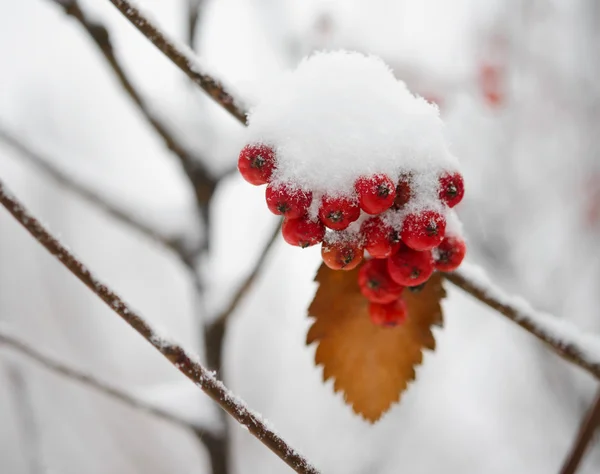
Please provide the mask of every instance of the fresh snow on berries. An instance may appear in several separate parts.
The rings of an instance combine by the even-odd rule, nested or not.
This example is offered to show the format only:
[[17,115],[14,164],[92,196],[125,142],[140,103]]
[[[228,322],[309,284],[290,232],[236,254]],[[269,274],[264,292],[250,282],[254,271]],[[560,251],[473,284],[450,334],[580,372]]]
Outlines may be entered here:
[[[404,83],[396,79],[389,68],[379,59],[349,52],[317,53],[303,61],[296,70],[285,74],[271,86],[249,115],[247,141],[239,156],[238,167],[245,180],[257,186],[266,184],[265,200],[269,211],[284,217],[282,232],[285,241],[291,245],[305,247],[320,244],[323,262],[332,270],[350,271],[363,264],[358,274],[358,285],[363,295],[370,301],[369,312],[373,323],[385,327],[399,325],[408,317],[402,294],[404,288],[424,285],[434,271],[454,271],[465,257],[466,246],[461,236],[461,227],[454,208],[464,197],[464,180],[444,138],[443,125],[436,107],[410,93]],[[370,259],[363,265],[366,251]]]
[[437,107],[410,93],[404,83],[396,79],[390,69],[380,59],[351,52],[316,53],[303,61],[296,70],[285,74],[273,83],[248,116],[247,143],[264,143],[274,147],[277,157],[277,168],[274,175],[276,181],[295,183],[316,193],[343,194],[351,193],[358,177],[385,174],[396,182],[403,170],[418,171],[418,178],[415,183],[422,196],[434,197],[437,193],[437,181],[442,171],[457,170],[457,162],[448,149]]

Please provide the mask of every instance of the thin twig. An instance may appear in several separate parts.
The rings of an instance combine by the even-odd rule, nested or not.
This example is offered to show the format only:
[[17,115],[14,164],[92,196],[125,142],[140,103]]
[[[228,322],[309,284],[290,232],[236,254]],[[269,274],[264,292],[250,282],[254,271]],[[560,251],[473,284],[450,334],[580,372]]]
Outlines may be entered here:
[[15,413],[19,420],[22,431],[23,450],[26,454],[29,467],[29,474],[44,474],[46,471],[44,464],[41,440],[38,424],[35,418],[35,412],[31,398],[31,394],[26,384],[23,373],[17,366],[11,364],[7,369],[7,373],[15,407]]
[[87,387],[121,402],[131,407],[187,429],[191,429],[201,437],[207,436],[216,436],[200,426],[161,408],[146,402],[80,369],[74,367],[36,348],[19,337],[0,328],[0,345],[4,345],[36,362],[46,369],[56,374],[81,383]]
[[99,49],[121,85],[127,94],[156,133],[161,137],[168,149],[172,151],[179,159],[184,170],[192,183],[198,202],[203,204],[207,202],[214,191],[217,182],[210,174],[204,165],[201,158],[193,153],[172,134],[159,116],[153,112],[135,86],[116,55],[113,46],[108,30],[101,24],[88,18],[88,17],[79,4],[77,0],[50,0],[61,6],[66,14],[76,19]]
[[164,235],[158,230],[150,226],[137,217],[129,213],[112,203],[106,198],[97,193],[55,165],[53,160],[43,156],[32,149],[0,125],[0,140],[5,142],[27,160],[49,176],[56,182],[68,190],[81,197],[113,218],[129,227],[134,229],[141,234],[181,255],[183,251],[179,242],[183,241],[183,237],[171,237]]
[[231,299],[229,305],[218,315],[214,322],[225,320],[229,318],[252,287],[258,275],[262,269],[269,253],[272,247],[279,237],[281,228],[281,221],[274,229],[268,240],[264,245],[263,249],[252,271],[247,276]]
[[594,435],[600,424],[600,390],[599,390],[594,401],[592,406],[587,414],[580,427],[577,437],[571,450],[559,474],[575,474]]
[[170,37],[160,30],[156,25],[128,0],[110,0],[113,5],[147,38],[165,55],[191,79],[209,94],[212,98],[229,112],[241,123],[245,125],[247,112],[241,100],[233,95],[222,82],[218,80],[206,71],[189,47]]
[[243,401],[229,391],[229,389],[198,361],[197,355],[186,350],[180,344],[162,337],[146,320],[105,284],[96,278],[88,268],[70,252],[47,230],[0,181],[0,202],[21,225],[42,245],[52,254],[73,274],[177,368],[215,401],[230,415],[299,474],[315,474],[319,472],[308,461],[267,425],[260,415],[249,409]]
[[[508,318],[539,339],[560,356],[570,362],[584,369],[596,378],[600,380],[600,348],[600,340],[595,336],[583,334],[574,326],[566,321],[562,321],[553,316],[536,312],[523,300],[507,295],[500,289],[483,278],[474,277],[466,270],[470,267],[463,264],[464,268],[452,273],[446,273],[445,278],[475,298]],[[562,331],[572,333],[561,338],[558,333]]]

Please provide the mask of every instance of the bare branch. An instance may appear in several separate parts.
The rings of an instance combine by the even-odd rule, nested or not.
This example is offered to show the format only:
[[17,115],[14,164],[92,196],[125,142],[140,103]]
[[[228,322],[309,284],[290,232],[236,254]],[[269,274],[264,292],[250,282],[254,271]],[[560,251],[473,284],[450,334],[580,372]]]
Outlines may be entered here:
[[598,392],[592,406],[586,416],[581,425],[577,436],[573,446],[559,474],[575,474],[594,435],[600,424],[600,390]]
[[445,274],[445,278],[481,302],[502,314],[545,343],[557,354],[568,361],[584,369],[596,378],[600,380],[600,339],[594,336],[582,333],[578,328],[569,322],[547,314],[537,312],[524,300],[507,294],[487,280],[478,268],[464,265],[458,271]]
[[162,139],[167,147],[178,157],[185,172],[193,185],[198,203],[206,203],[215,189],[216,181],[204,166],[201,159],[184,146],[169,130],[162,120],[152,111],[136,88],[115,54],[109,32],[103,25],[89,19],[79,4],[77,0],[50,0],[61,6],[66,14],[76,19],[99,49],[121,85],[148,123]]
[[269,252],[279,236],[281,228],[281,221],[274,229],[268,240],[265,244],[261,253],[253,269],[243,282],[231,299],[229,304],[214,321],[219,321],[228,319],[238,306],[241,301],[247,294],[252,287],[265,262]]
[[175,40],[162,31],[148,18],[128,0],[110,0],[115,7],[148,39],[166,56],[194,82],[200,86],[212,98],[229,112],[242,124],[246,123],[247,110],[242,101],[226,88],[224,84],[208,73],[194,54],[187,46]]
[[16,137],[0,126],[0,139],[16,150],[20,155],[49,176],[57,183],[90,203],[118,221],[134,229],[138,232],[172,250],[178,255],[182,255],[183,251],[179,243],[184,239],[180,237],[171,237],[164,235],[158,230],[153,228],[135,216],[125,211],[74,178],[62,170],[49,159],[35,152]]
[[220,407],[241,424],[253,435],[298,473],[303,474],[315,474],[319,472],[308,461],[267,425],[260,415],[249,409],[243,401],[236,396],[211,372],[198,362],[197,355],[186,350],[178,343],[164,338],[138,313],[126,304],[123,299],[102,282],[78,259],[70,252],[24,207],[22,203],[6,189],[4,183],[0,180],[0,202],[9,212],[33,237],[61,262],[64,266],[93,292],[187,377],[219,404]]
[[[56,374],[81,383],[87,387],[119,401],[131,407],[187,429],[191,429],[201,437],[206,436],[206,429],[161,408],[148,403],[80,369],[75,368],[36,348],[19,337],[6,331],[0,327],[0,345],[4,345],[36,362],[46,369]],[[215,436],[209,432],[208,436]]]

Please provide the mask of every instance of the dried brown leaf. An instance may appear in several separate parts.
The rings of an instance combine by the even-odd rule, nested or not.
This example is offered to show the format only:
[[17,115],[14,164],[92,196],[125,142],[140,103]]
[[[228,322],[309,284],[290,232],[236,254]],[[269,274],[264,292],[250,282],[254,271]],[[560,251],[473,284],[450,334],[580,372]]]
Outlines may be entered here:
[[435,340],[432,333],[432,325],[442,325],[442,312],[440,301],[445,295],[440,274],[434,274],[420,292],[405,290],[403,296],[407,304],[409,313],[406,322],[394,328],[382,328],[371,323],[368,313],[368,302],[360,292],[357,280],[359,268],[351,271],[334,271],[322,264],[315,279],[320,285],[308,312],[315,320],[307,335],[307,344],[318,342],[315,358],[316,365],[323,365],[323,380],[334,379],[334,391],[343,391],[345,401],[352,406],[353,410],[371,422],[376,422],[393,403],[399,401],[401,394],[415,377],[415,367],[422,362],[422,349],[435,350]]

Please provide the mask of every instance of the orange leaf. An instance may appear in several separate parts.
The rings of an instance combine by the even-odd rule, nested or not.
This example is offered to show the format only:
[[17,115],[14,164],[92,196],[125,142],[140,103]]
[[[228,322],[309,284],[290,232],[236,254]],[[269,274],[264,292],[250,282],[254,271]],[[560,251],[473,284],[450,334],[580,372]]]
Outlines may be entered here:
[[367,299],[360,293],[357,280],[359,268],[349,271],[332,271],[323,264],[314,278],[320,285],[308,312],[315,320],[307,334],[307,344],[318,342],[315,358],[316,365],[323,365],[323,380],[334,379],[334,390],[343,392],[346,403],[350,404],[355,412],[371,422],[375,422],[397,401],[409,382],[415,379],[415,366],[422,362],[422,348],[434,350],[435,342],[432,332],[432,325],[442,325],[442,312],[440,302],[445,295],[439,274],[435,273],[420,292],[405,290],[403,294],[408,308],[408,319],[402,324],[393,328],[385,328],[374,325],[369,319]]

